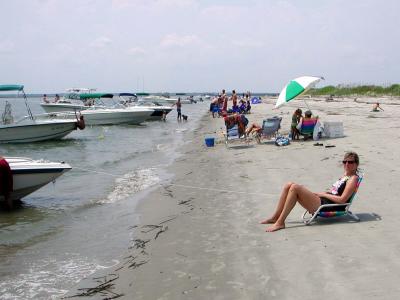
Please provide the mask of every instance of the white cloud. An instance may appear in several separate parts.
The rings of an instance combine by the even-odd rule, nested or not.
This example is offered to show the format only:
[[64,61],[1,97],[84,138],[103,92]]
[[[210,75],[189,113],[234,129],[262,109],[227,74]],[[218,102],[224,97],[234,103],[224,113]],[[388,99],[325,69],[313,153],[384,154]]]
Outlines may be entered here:
[[175,33],[171,34],[167,34],[161,41],[160,44],[161,46],[166,48],[173,47],[179,47],[196,46],[203,45],[204,43],[198,36],[194,35],[185,35],[181,36]]
[[13,42],[9,41],[3,41],[1,42],[0,40],[0,53],[8,53],[13,51],[15,47]]
[[128,49],[127,53],[130,55],[135,56],[142,56],[146,54],[146,52],[143,48],[139,47],[133,47],[129,49]]
[[254,39],[241,39],[239,40],[233,40],[232,43],[235,46],[243,48],[260,48],[266,46],[266,44],[262,41],[261,41]]
[[90,44],[91,47],[98,48],[104,48],[111,44],[112,40],[107,37],[104,36],[96,38],[94,41],[93,40]]
[[112,0],[112,7],[116,9],[120,9],[133,8],[137,9],[144,8],[149,8],[155,10],[159,9],[180,8],[185,8],[197,6],[197,1],[193,0]]

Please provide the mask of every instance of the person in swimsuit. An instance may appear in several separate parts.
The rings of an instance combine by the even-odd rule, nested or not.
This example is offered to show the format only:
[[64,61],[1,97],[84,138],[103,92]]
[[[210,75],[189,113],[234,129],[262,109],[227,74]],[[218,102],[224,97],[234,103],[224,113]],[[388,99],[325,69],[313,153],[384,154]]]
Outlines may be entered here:
[[373,104],[372,112],[378,112],[380,108],[381,111],[385,111],[380,107],[380,103],[378,102],[377,102]]
[[294,113],[292,116],[291,129],[291,139],[294,140],[299,140],[300,138],[300,132],[297,128],[298,125],[302,117],[302,111],[299,107]]
[[176,105],[177,109],[177,119],[179,123],[182,119],[182,115],[181,110],[182,105],[180,97],[178,97],[178,99],[176,103],[173,105]]
[[357,174],[359,163],[359,157],[357,153],[353,152],[347,152],[344,156],[343,162],[344,174],[338,181],[333,184],[329,192],[324,192],[314,193],[303,186],[292,182],[285,184],[275,211],[271,217],[261,222],[261,224],[273,224],[265,230],[271,232],[285,228],[285,220],[297,202],[311,213],[315,213],[321,204],[328,204],[332,203],[339,204],[343,204],[347,202],[355,191],[357,186],[358,178]]
[[9,209],[10,208],[11,209],[13,205],[10,193],[13,191],[13,177],[12,172],[8,163],[4,157],[0,156],[0,196],[4,196],[3,197]]

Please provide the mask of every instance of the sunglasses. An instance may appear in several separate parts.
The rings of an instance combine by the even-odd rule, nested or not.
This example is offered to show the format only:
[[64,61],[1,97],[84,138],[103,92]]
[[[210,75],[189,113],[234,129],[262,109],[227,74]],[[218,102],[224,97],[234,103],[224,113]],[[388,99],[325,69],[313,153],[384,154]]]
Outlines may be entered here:
[[342,162],[345,166],[346,162],[348,164],[353,164],[356,162],[354,161],[349,161],[343,160]]

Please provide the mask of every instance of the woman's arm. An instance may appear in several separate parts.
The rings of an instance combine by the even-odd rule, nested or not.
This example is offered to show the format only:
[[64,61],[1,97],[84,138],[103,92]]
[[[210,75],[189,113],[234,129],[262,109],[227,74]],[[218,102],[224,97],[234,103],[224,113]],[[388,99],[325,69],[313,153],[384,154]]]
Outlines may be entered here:
[[342,194],[341,196],[335,195],[330,194],[326,192],[316,194],[320,197],[323,197],[334,202],[338,204],[345,204],[354,192],[355,192],[358,180],[358,176],[353,176],[347,181],[345,189]]

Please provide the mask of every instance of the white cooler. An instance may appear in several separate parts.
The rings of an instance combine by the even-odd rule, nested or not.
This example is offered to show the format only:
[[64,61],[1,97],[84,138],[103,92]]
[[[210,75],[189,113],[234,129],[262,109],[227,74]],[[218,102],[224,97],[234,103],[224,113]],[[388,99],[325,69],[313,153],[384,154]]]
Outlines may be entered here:
[[323,130],[324,136],[325,136],[329,138],[334,138],[343,137],[344,135],[343,123],[341,122],[324,122],[324,132]]

